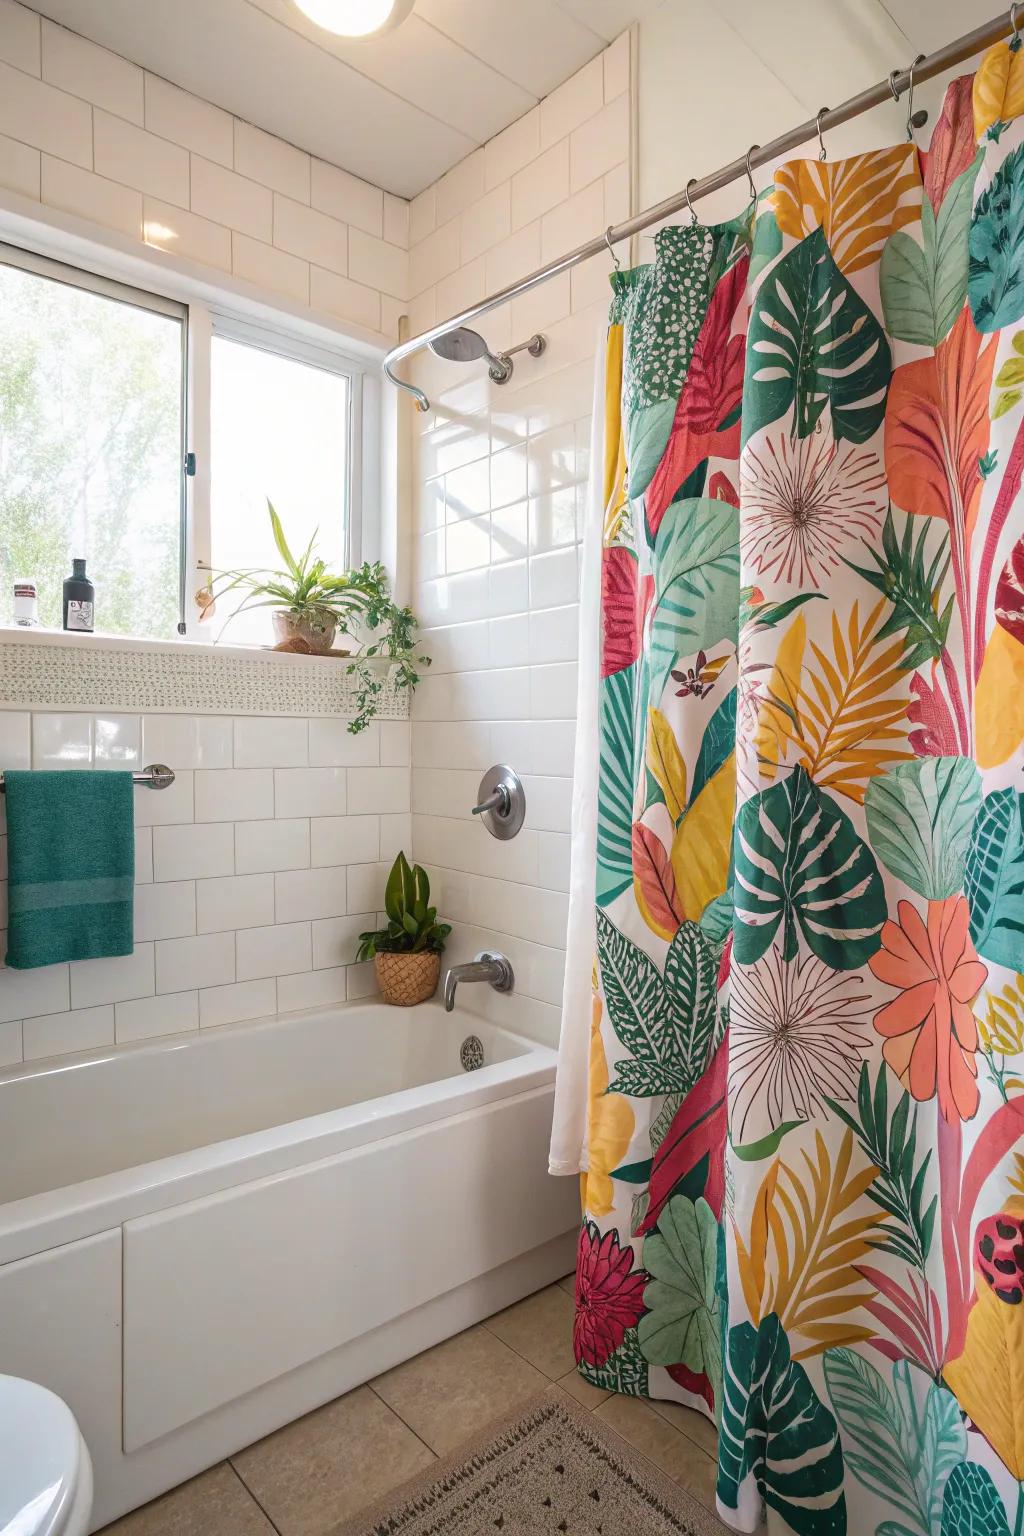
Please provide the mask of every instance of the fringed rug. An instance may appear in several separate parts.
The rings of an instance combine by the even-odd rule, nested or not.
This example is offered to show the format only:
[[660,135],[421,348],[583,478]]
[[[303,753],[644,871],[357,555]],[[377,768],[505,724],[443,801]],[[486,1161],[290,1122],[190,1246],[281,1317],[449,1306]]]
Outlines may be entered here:
[[721,1536],[725,1529],[705,1508],[566,1394],[553,1387],[500,1426],[428,1469],[385,1500],[341,1527],[335,1536],[511,1536],[688,1536]]

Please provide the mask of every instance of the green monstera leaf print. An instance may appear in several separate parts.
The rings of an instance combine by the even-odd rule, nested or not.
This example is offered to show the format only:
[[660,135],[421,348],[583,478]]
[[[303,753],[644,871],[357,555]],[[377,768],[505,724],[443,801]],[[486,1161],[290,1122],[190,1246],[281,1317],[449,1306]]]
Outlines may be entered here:
[[719,498],[695,498],[676,505],[672,517],[662,520],[654,550],[655,599],[651,628],[651,703],[657,707],[676,661],[728,639],[735,643],[738,637],[739,580],[739,509]]
[[711,1383],[716,1405],[721,1402],[721,1354],[719,1330],[719,1299],[716,1282],[719,1223],[703,1196],[694,1201],[679,1193],[669,1200],[653,1232],[644,1239],[643,1265],[651,1277],[643,1295],[647,1312],[639,1319],[638,1332],[641,1351],[650,1364],[668,1366],[681,1363],[695,1373],[706,1373]]
[[953,1395],[905,1359],[894,1364],[892,1391],[876,1368],[849,1348],[827,1350],[823,1360],[826,1385],[842,1434],[844,1465],[857,1479],[882,1499],[895,1518],[885,1521],[885,1536],[938,1536],[946,1484],[954,1468],[967,1456],[967,1437],[959,1407]]
[[713,1047],[717,1014],[717,968],[712,947],[697,923],[683,922],[669,947],[663,976],[648,955],[621,932],[599,908],[597,912],[597,935],[602,984],[610,1022],[618,1040],[631,1053],[631,1059],[615,1061],[609,1091],[640,1097],[687,1092],[704,1072]]
[[953,1469],[946,1484],[942,1513],[940,1536],[1010,1536],[1010,1529],[1006,1516],[1004,1503],[988,1471],[980,1465],[966,1461]]
[[981,778],[975,763],[963,757],[930,757],[900,764],[869,781],[865,803],[867,826],[871,844],[886,869],[927,900],[940,901],[962,890],[965,863],[975,817],[981,802]]
[[984,799],[976,816],[966,861],[964,883],[970,909],[970,931],[978,954],[983,958],[1019,971],[1024,961],[1024,798],[1010,787],[992,793]]
[[921,206],[922,245],[901,229],[892,234],[883,248],[880,267],[880,289],[887,330],[895,338],[933,349],[951,331],[967,297],[969,260],[967,234],[971,216],[974,183],[983,155],[979,152],[971,166],[953,181],[936,215],[927,196]]
[[718,1497],[726,1508],[737,1508],[740,1485],[751,1472],[763,1500],[797,1536],[845,1536],[847,1524],[842,1451],[835,1417],[818,1398],[802,1365],[791,1360],[789,1342],[776,1314],[772,1312],[755,1329],[748,1321],[734,1326],[728,1333],[719,1442]]
[[1024,267],[1019,254],[1024,241],[1024,145],[1020,145],[1006,157],[976,201],[969,237],[969,302],[975,325],[982,334],[998,331],[1015,323],[1024,316]]
[[803,439],[815,430],[827,405],[830,409],[832,436],[860,444],[872,436],[883,420],[891,368],[891,352],[880,323],[836,265],[820,227],[793,248],[770,270],[754,298],[749,325],[743,404],[743,440],[792,411],[795,435]]
[[633,767],[636,701],[639,663],[634,664],[603,679],[600,686],[599,727],[600,783],[597,832],[597,900],[600,905],[608,905],[633,883],[632,838],[634,792]]
[[887,917],[884,887],[873,855],[846,815],[828,793],[813,783],[802,768],[796,768],[783,780],[745,802],[737,816],[735,842],[735,890],[734,957],[740,964],[754,964],[768,951],[781,926],[783,959],[791,962],[797,954],[800,934],[813,954],[835,970],[852,970],[864,964],[879,947],[881,928]]

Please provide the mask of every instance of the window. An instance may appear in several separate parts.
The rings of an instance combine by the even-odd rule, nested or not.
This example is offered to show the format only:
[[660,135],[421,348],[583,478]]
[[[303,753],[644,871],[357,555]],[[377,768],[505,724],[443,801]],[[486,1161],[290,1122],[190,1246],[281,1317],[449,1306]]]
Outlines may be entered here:
[[[215,331],[211,349],[211,478],[210,501],[211,563],[215,572],[250,567],[280,568],[283,563],[274,543],[267,510],[268,499],[275,505],[292,553],[298,558],[311,542],[332,571],[344,570],[349,562],[348,517],[350,456],[350,381],[347,375],[293,356],[288,356]],[[265,643],[269,627],[266,609],[256,608],[233,617],[242,597],[233,591],[217,598],[214,629],[232,643]]]
[[364,533],[361,509],[379,499],[381,417],[379,387],[362,365],[332,345],[330,334],[307,322],[248,318],[192,298],[184,304],[0,243],[0,626],[12,623],[14,581],[35,581],[41,626],[61,628],[63,582],[75,557],[84,556],[96,591],[96,630],[103,633],[162,639],[188,638],[260,645],[273,643],[269,611],[261,608],[234,616],[240,596],[223,592],[204,623],[202,600],[212,572],[281,567],[267,515],[267,498],[274,502],[293,552],[300,555],[315,537],[317,553],[335,572],[375,556],[381,543],[374,523]]
[[184,307],[0,246],[0,622],[11,623],[13,581],[31,578],[37,585],[40,624],[61,628],[62,586],[74,556],[84,556],[96,590],[96,628],[116,634],[173,638],[178,624],[183,547],[183,392],[186,316]]

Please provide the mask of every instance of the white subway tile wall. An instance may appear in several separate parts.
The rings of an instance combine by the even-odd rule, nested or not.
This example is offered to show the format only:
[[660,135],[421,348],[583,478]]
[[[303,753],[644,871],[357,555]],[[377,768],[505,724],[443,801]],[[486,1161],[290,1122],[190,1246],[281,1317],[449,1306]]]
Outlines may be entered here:
[[136,788],[135,952],[131,955],[21,971],[3,966],[7,903],[6,825],[0,796],[0,1066],[345,1001],[349,973],[358,975],[353,997],[367,995],[366,967],[354,966],[359,932],[378,925],[386,872],[400,848],[411,853],[410,785],[411,729],[408,722],[375,722],[357,738],[349,734],[344,720],[97,713],[0,708],[0,768],[130,768],[157,759],[171,764],[178,777],[167,791]]
[[[467,960],[484,947],[507,952],[517,972],[515,1002],[479,986],[463,988],[459,1003],[552,1044],[556,1043],[564,966],[578,621],[578,552],[588,471],[594,356],[607,312],[609,260],[601,260],[583,282],[568,274],[480,320],[479,328],[494,349],[526,340],[534,329],[544,330],[550,345],[541,359],[517,356],[512,382],[497,388],[479,374],[429,356],[416,361],[415,378],[431,398],[431,413],[417,417],[414,465],[414,606],[427,627],[424,640],[434,664],[416,693],[412,713],[412,811],[414,856],[429,868],[440,909],[455,926],[447,958]],[[487,289],[510,282],[628,214],[630,174],[629,37],[625,36],[410,205],[410,310],[416,326],[442,318],[480,286],[479,262]],[[526,826],[513,842],[493,840],[471,813],[481,772],[495,762],[511,763],[523,777],[527,796]],[[363,809],[350,773],[348,814]],[[349,875],[349,906],[362,877]]]
[[278,295],[395,339],[408,296],[409,204],[193,96],[12,0],[0,2],[0,187],[251,282]]

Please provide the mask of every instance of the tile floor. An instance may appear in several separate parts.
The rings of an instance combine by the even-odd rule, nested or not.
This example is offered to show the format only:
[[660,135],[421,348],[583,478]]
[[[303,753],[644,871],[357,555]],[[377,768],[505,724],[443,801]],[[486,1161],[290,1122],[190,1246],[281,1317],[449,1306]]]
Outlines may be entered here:
[[713,1511],[715,1430],[698,1414],[677,1405],[609,1395],[584,1382],[576,1373],[571,1345],[572,1277],[568,1277],[322,1407],[106,1528],[102,1536],[329,1536],[342,1521],[445,1455],[554,1381]]

